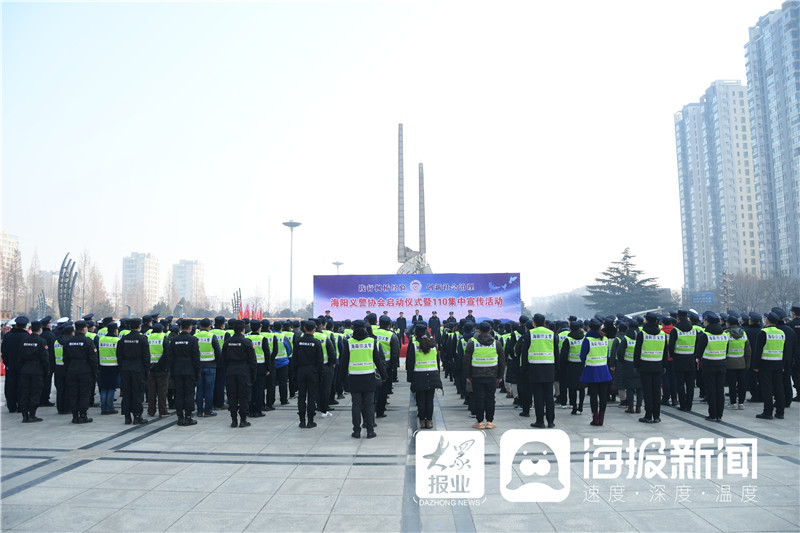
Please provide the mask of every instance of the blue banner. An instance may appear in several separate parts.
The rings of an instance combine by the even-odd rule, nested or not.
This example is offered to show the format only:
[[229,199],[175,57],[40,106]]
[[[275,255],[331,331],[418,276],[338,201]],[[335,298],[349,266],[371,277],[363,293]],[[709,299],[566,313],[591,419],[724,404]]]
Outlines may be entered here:
[[329,310],[335,320],[354,319],[363,319],[368,311],[381,315],[385,310],[394,321],[402,311],[410,324],[411,317],[418,310],[426,321],[435,310],[443,323],[452,313],[456,319],[465,318],[470,310],[477,321],[486,319],[517,320],[521,312],[520,283],[519,273],[493,273],[489,274],[409,274],[387,275],[314,275],[314,313],[318,316]]

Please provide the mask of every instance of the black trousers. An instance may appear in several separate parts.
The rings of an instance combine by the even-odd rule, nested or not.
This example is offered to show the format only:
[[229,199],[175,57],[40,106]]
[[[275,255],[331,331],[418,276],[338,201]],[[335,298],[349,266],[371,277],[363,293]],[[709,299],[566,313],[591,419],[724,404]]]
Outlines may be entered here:
[[[784,414],[785,401],[783,383],[783,370],[780,368],[761,368],[759,374],[759,379],[764,405],[763,413],[772,415],[774,406],[775,414],[782,415]],[[773,394],[775,398],[775,402],[773,406]]]
[[422,391],[417,391],[415,394],[418,414],[418,418],[424,420],[432,420],[434,407],[434,402],[435,388]]
[[226,372],[225,368],[220,365],[217,366],[215,379],[213,401],[213,406],[218,409],[222,409],[225,402]]
[[374,403],[375,391],[359,392],[355,392],[351,391],[352,405],[352,422],[355,433],[360,433],[362,418],[367,430],[369,434],[374,431]]
[[[333,377],[333,371],[330,367],[325,366],[320,374],[318,389],[318,395],[317,399],[320,412],[327,412],[329,408],[329,401],[330,389]],[[373,394],[373,402],[374,400],[374,391]],[[373,407],[373,414],[374,412],[374,405]]]
[[610,382],[599,382],[597,383],[588,383],[588,391],[590,399],[590,404],[592,413],[605,412],[607,406],[608,394],[608,389]]
[[19,385],[19,390],[18,405],[21,412],[26,412],[35,413],[41,399],[41,391],[44,379],[44,376],[40,374],[20,374]]
[[310,420],[314,418],[316,411],[317,397],[319,392],[318,373],[316,367],[310,366],[302,366],[297,368],[296,377],[296,381],[298,389],[298,413],[302,419],[307,414]]
[[747,370],[747,383],[748,389],[751,393],[751,399],[756,402],[760,402],[763,401],[761,390],[760,380],[759,373],[757,373],[751,368]]
[[80,374],[67,374],[66,385],[68,393],[69,403],[68,401],[69,409],[73,414],[87,412],[89,405],[89,400],[92,388],[94,384],[94,379],[92,375],[88,373]]
[[489,422],[493,422],[495,411],[495,395],[496,379],[492,377],[473,377],[471,381],[473,390],[472,395],[474,412],[478,422],[483,422],[484,418]]
[[40,400],[39,405],[44,405],[50,401],[50,395],[51,391],[54,372],[52,369],[52,362],[51,365],[51,369],[47,375],[43,376],[43,384],[41,390]]
[[248,415],[251,399],[251,383],[250,376],[234,375],[226,375],[226,390],[228,398],[228,409],[230,413],[234,415],[238,412],[243,417]]
[[16,369],[11,369],[7,367],[5,379],[4,391],[7,407],[10,412],[17,412],[20,410],[19,403],[19,394],[18,390],[19,386],[19,371]]
[[724,388],[726,380],[726,370],[724,366],[706,366],[703,370],[703,376],[705,384],[705,396],[708,406],[708,412],[710,417],[715,418],[722,418],[725,404],[725,399]]
[[391,379],[387,379],[387,380],[381,383],[381,385],[376,388],[376,409],[375,407],[376,414],[384,414],[386,410],[386,404],[388,397],[389,391],[391,387]]
[[730,403],[733,404],[743,404],[746,396],[746,388],[745,384],[746,374],[746,369],[727,369],[726,374],[729,391]]
[[546,382],[542,383],[528,383],[527,386],[530,390],[530,394],[529,398],[532,398],[537,423],[542,422],[545,417],[548,423],[554,423],[554,405],[553,382]]
[[579,390],[573,387],[564,387],[562,386],[561,390],[565,392],[568,388],[569,401],[570,405],[582,411],[584,403],[585,395],[585,390],[582,386]]
[[274,374],[275,380],[278,386],[280,402],[283,404],[288,402],[288,388],[289,370],[289,366],[285,364],[285,366],[275,369]]
[[269,376],[268,374],[265,379],[266,397],[266,406],[271,407],[275,404],[276,396],[275,388],[277,383],[276,378],[276,368],[273,366],[270,370]]
[[784,369],[783,377],[784,399],[784,403],[787,408],[791,405],[793,397],[792,390],[792,368],[790,367]]
[[141,416],[143,412],[142,398],[144,393],[144,374],[139,372],[124,371],[120,371],[122,397],[121,406],[121,411],[123,415],[128,415]]
[[175,407],[179,416],[186,415],[190,415],[194,411],[195,401],[195,389],[196,381],[194,376],[180,375],[172,375],[175,386]]
[[54,372],[54,383],[56,390],[56,402],[57,412],[60,414],[65,414],[70,412],[70,408],[67,390],[66,370],[63,365],[56,365]]
[[660,418],[661,383],[662,379],[661,372],[652,372],[640,371],[640,376],[642,383],[643,396],[645,409],[645,419],[656,419]]
[[527,376],[520,376],[518,383],[518,392],[519,404],[523,412],[529,412],[532,404],[532,386],[527,380]]
[[[250,402],[249,412],[252,416],[255,413],[261,412],[264,410],[265,400],[265,389],[267,378],[265,374],[266,370],[258,369],[256,379],[252,384]],[[273,402],[274,400],[274,388],[273,390]]]
[[691,370],[689,371],[675,371],[675,375],[677,383],[677,387],[679,406],[683,409],[691,409],[693,401],[696,375],[696,370]]

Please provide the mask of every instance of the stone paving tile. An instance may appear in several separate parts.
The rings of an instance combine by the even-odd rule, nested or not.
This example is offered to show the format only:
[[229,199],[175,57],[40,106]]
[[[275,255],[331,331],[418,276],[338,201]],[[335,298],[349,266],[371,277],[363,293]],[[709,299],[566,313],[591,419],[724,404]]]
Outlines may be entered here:
[[281,485],[278,492],[281,494],[295,494],[299,495],[306,494],[337,494],[342,488],[345,478],[317,478],[313,479],[289,478]]
[[421,522],[421,533],[435,533],[456,531],[455,519],[449,510],[446,514],[435,514],[425,515]]
[[[0,525],[4,531],[10,529],[17,525],[37,516],[51,508],[51,506],[45,505],[14,505],[3,503],[0,507]],[[32,503],[39,503],[37,502],[29,502]]]
[[296,468],[296,465],[271,465],[249,464],[242,465],[236,472],[237,477],[259,477],[257,478],[271,477],[283,479],[290,476]]
[[[145,470],[158,463],[144,464],[137,461],[107,460],[95,460],[81,466],[74,470],[75,473],[80,472],[113,473],[117,474],[125,472],[132,469],[139,471],[140,468]],[[168,465],[164,465],[160,472],[166,474],[177,473],[178,469],[174,473]]]
[[307,465],[301,464],[291,473],[290,478],[300,478],[304,479],[315,478],[342,478],[346,477],[351,467],[349,464],[345,465],[336,465],[332,466],[318,465]]
[[549,532],[556,531],[550,522],[544,514],[537,515],[508,513],[496,514],[489,513],[481,515],[474,516],[473,520],[476,531],[509,532],[519,532],[523,533],[536,532]]
[[280,478],[271,478],[243,477],[238,476],[228,478],[225,482],[216,487],[215,492],[224,493],[250,493],[271,494],[278,490],[284,480]]
[[[320,514],[326,516],[330,514],[338,495],[315,495],[312,497],[303,499],[302,506],[302,513],[307,514]],[[297,508],[298,504],[298,495],[287,495],[275,494],[262,510],[261,514],[268,513],[284,513],[288,510]]]
[[269,533],[272,532],[280,533],[301,532],[322,532],[328,520],[328,514],[310,514],[296,513],[292,514],[288,513],[284,509],[284,513],[261,513],[256,516],[245,530],[249,532]]
[[213,492],[195,506],[193,510],[206,512],[215,511],[229,511],[232,509],[247,513],[248,512],[259,513],[271,497],[271,493],[227,493]]
[[[36,486],[9,496],[2,499],[2,504],[21,505],[26,505],[32,502],[52,502],[56,504],[63,502],[86,491],[86,488],[70,487],[46,487]],[[2,488],[7,489],[5,482]]]
[[365,478],[361,479],[345,479],[341,488],[341,494],[356,495],[382,495],[401,496],[403,493],[403,484],[400,480],[378,479],[372,479]]
[[133,509],[123,508],[118,511],[96,525],[90,531],[99,533],[122,532],[164,531],[172,524],[184,515],[186,511],[176,510],[169,510],[153,509],[145,511],[138,509]]
[[402,517],[398,515],[395,516],[378,513],[376,514],[354,515],[331,515],[325,526],[324,532],[338,533],[363,532],[367,533],[372,532],[391,532],[400,531],[402,521]]
[[120,473],[98,485],[98,488],[133,489],[140,490],[148,490],[153,489],[171,477],[169,475],[153,474],[125,473]]
[[256,513],[238,512],[201,512],[193,510],[187,513],[170,526],[166,531],[196,532],[208,532],[212,533],[228,531],[243,531],[252,521]]
[[58,505],[14,527],[15,531],[51,531],[55,529],[62,532],[85,531],[116,511],[114,509],[92,508],[78,508],[68,505]]
[[571,512],[547,512],[546,516],[553,528],[557,531],[564,531],[568,532],[579,531],[596,531],[601,524],[603,531],[635,531],[634,527],[624,519],[624,515],[613,511],[601,512],[597,512],[587,508],[581,508]]
[[644,510],[640,511],[626,511],[624,515],[625,520],[633,526],[637,531],[644,532],[688,532],[695,533],[701,531],[725,531],[716,527],[696,514],[690,511],[678,514],[673,510]]
[[67,473],[56,476],[41,483],[40,486],[45,487],[78,487],[87,489],[92,488],[113,477],[118,474],[113,473],[83,472],[72,471]]
[[134,490],[104,489],[94,488],[88,490],[69,500],[69,505],[77,507],[118,509],[126,505],[147,493],[147,491]]
[[214,476],[187,475],[185,471],[180,474],[171,477],[158,486],[158,491],[168,491],[185,492],[187,491],[207,493],[212,491],[221,484],[225,479],[222,475]]
[[775,506],[765,506],[763,509],[770,512],[794,525],[800,531],[800,506],[796,505],[777,505]]
[[693,509],[693,512],[719,529],[726,532],[735,531],[791,531],[796,529],[796,525],[766,510],[756,507],[745,507],[731,506],[697,509]]
[[395,496],[380,496],[374,495],[367,498],[362,496],[341,494],[334,505],[332,511],[333,515],[341,514],[354,515],[369,515],[372,513],[379,515],[386,510],[392,509],[398,507],[398,498]]
[[144,511],[155,510],[175,510],[186,511],[192,508],[206,497],[207,493],[191,492],[180,492],[151,490],[124,506],[129,509],[135,509]]

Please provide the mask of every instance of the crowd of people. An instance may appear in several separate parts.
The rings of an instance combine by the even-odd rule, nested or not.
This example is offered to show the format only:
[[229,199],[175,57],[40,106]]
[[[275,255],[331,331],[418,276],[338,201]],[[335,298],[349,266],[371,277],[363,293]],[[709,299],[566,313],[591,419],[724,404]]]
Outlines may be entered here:
[[[554,428],[556,408],[571,409],[571,415],[582,415],[587,390],[594,426],[603,426],[609,401],[630,413],[642,414],[640,423],[659,423],[662,405],[689,412],[695,407],[695,388],[708,409],[707,421],[721,421],[725,408],[743,410],[746,402],[763,403],[758,419],[783,419],[785,409],[800,398],[800,307],[792,307],[790,314],[776,307],[764,314],[717,313],[680,310],[663,315],[593,317],[585,319],[549,320],[542,314],[520,317],[518,323],[476,319],[471,312],[458,321],[452,311],[442,323],[434,312],[426,321],[417,311],[409,325],[402,313],[393,321],[385,310],[380,317],[369,311],[363,320],[335,321],[328,312],[314,319],[281,321],[215,318],[173,320],[155,315],[117,320],[109,316],[96,323],[89,314],[74,322],[64,317],[51,328],[52,316],[30,323],[27,317],[17,317],[1,342],[2,360],[6,368],[5,395],[8,411],[21,413],[23,423],[38,422],[37,409],[54,405],[59,414],[72,414],[72,424],[89,424],[88,408],[99,406],[101,415],[123,414],[125,424],[145,424],[144,399],[149,417],[177,414],[178,426],[195,426],[194,411],[199,418],[217,416],[216,410],[228,409],[234,429],[252,425],[248,418],[259,418],[296,398],[300,428],[316,428],[315,416],[328,417],[346,393],[351,395],[352,437],[375,438],[376,419],[385,417],[404,350],[406,376],[416,400],[420,430],[433,428],[434,394],[449,379],[475,419],[474,429],[495,429],[495,393],[505,393],[523,417],[535,416],[532,428]],[[120,412],[115,408],[116,390],[121,393]],[[56,391],[56,403],[50,401],[53,383]]]

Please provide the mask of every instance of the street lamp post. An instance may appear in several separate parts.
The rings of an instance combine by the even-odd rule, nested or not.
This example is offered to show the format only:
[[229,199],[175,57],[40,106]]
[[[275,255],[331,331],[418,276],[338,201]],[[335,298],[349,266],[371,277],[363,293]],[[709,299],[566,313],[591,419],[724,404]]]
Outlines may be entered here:
[[337,275],[339,275],[339,267],[344,263],[339,261],[334,261],[332,264],[336,266],[337,270]]
[[293,232],[295,228],[302,224],[291,219],[287,222],[283,222],[282,224],[290,228],[290,286],[289,309],[291,313],[293,304]]

